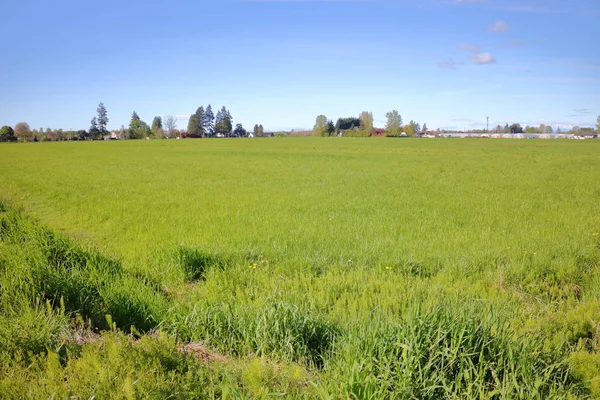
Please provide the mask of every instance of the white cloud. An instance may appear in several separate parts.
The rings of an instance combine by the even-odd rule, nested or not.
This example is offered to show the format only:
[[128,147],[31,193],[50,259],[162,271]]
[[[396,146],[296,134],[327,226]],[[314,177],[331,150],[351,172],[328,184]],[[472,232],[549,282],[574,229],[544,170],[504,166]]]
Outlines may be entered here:
[[489,52],[485,52],[481,53],[477,53],[470,57],[473,62],[480,65],[489,64],[495,63],[496,61],[493,57]]
[[487,30],[490,32],[507,32],[511,29],[510,28],[509,24],[503,21],[500,20],[489,26]]

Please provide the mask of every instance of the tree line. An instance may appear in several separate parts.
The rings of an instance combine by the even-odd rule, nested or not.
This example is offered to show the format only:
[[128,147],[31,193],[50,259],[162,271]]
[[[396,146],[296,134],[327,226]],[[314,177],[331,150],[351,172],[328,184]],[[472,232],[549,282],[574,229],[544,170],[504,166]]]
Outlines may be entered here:
[[263,124],[256,124],[251,134],[239,122],[234,129],[232,115],[224,105],[214,116],[211,104],[205,108],[201,106],[190,117],[186,131],[177,129],[177,118],[170,115],[164,117],[154,116],[151,126],[142,120],[134,110],[127,128],[123,124],[119,130],[109,131],[107,127],[109,121],[107,109],[101,102],[96,109],[96,115],[90,120],[90,128],[86,130],[69,130],[45,128],[33,129],[25,122],[19,122],[14,128],[7,126],[0,127],[0,141],[4,142],[17,141],[25,142],[34,141],[100,140],[105,138],[120,139],[131,139],[196,138],[223,137],[247,137],[251,135],[260,137],[265,135]]
[[[88,130],[70,130],[42,128],[32,130],[26,122],[18,122],[14,128],[7,126],[0,127],[0,142],[20,141],[24,142],[33,141],[98,140],[109,137],[116,139],[147,139],[180,138],[237,137],[259,137],[268,135],[261,124],[255,124],[252,132],[248,132],[240,123],[233,126],[233,117],[224,105],[215,115],[210,104],[205,108],[201,106],[190,116],[186,131],[177,129],[177,118],[173,116],[155,116],[150,126],[133,111],[128,128],[122,125],[120,130],[110,132],[107,128],[109,120],[107,110],[103,103],[99,103]],[[420,135],[429,133],[427,124],[421,125],[412,120],[407,124],[403,124],[403,118],[396,109],[386,113],[385,129],[374,127],[373,112],[362,111],[358,117],[339,118],[335,124],[324,115],[319,115],[316,119],[312,132],[313,136],[339,136],[358,137],[381,136],[395,137]],[[518,123],[503,126],[499,125],[491,131],[484,129],[469,131],[481,133],[553,133],[580,134],[600,132],[600,116],[598,116],[596,129],[575,126],[563,133],[559,127],[555,133],[552,126],[543,124],[536,127],[528,126],[524,128]]]
[[358,117],[353,117],[339,118],[335,124],[324,115],[319,115],[316,120],[313,130],[313,136],[328,136],[364,137],[375,136],[386,136],[390,137],[413,136],[428,131],[427,124],[423,124],[423,127],[418,123],[412,120],[404,126],[402,117],[397,110],[392,110],[386,114],[387,121],[384,129],[375,129],[374,124],[373,112],[365,111],[361,112]]
[[[312,132],[313,136],[336,136],[359,137],[379,136],[398,137],[405,136],[407,137],[426,134],[430,132],[425,122],[421,128],[421,125],[412,120],[404,126],[402,117],[396,109],[386,113],[386,123],[384,129],[378,129],[374,127],[372,112],[364,111],[360,113],[358,117],[339,118],[335,124],[324,115],[317,116]],[[543,133],[548,134],[559,133],[573,134],[596,133],[600,132],[600,116],[598,116],[596,130],[593,128],[583,128],[576,126],[565,132],[561,131],[560,126],[555,132],[551,125],[542,124],[538,127],[530,126],[523,127],[517,123],[510,125],[507,123],[503,128],[500,124],[493,130],[489,131],[486,129],[472,130],[468,132],[487,133],[507,133],[511,134],[528,133]],[[436,133],[443,131],[437,128]],[[444,130],[443,132],[451,132]]]

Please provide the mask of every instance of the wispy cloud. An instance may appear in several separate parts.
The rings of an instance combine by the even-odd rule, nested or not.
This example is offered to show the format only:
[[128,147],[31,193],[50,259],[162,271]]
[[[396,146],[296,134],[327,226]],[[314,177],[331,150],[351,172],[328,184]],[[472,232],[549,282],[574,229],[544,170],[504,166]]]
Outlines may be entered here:
[[506,32],[510,31],[510,25],[504,21],[500,20],[499,20],[494,23],[494,24],[491,25],[486,29],[490,32]]
[[491,53],[481,51],[477,45],[471,44],[463,44],[458,46],[458,49],[467,51],[473,53],[469,58],[476,64],[480,65],[491,64],[497,62],[494,58]]
[[479,53],[472,56],[470,58],[473,62],[480,65],[491,64],[496,62],[496,61],[492,55],[488,52],[482,52],[484,53]]
[[594,115],[594,111],[590,109],[584,108],[579,108],[573,110],[569,117],[577,117],[581,116]]

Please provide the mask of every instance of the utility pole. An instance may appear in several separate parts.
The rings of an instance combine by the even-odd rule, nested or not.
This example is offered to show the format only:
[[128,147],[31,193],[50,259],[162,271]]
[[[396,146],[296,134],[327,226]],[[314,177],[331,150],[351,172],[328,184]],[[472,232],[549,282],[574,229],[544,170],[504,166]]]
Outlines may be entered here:
[[489,115],[487,118],[486,129],[486,133],[489,133]]

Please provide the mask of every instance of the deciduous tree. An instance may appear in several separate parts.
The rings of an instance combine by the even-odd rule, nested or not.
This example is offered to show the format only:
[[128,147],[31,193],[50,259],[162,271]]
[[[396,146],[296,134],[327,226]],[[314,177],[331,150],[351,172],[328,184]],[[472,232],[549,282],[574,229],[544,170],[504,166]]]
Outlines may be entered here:
[[16,136],[18,140],[24,142],[29,141],[32,139],[33,135],[29,125],[25,122],[20,122],[15,125],[14,131],[14,135]]
[[360,128],[368,134],[372,133],[374,127],[373,124],[373,116],[372,112],[362,111],[359,118],[360,122]]
[[165,116],[163,120],[164,122],[164,130],[168,138],[175,138],[176,136],[175,132],[177,127],[177,120],[174,116],[168,115],[170,116]]
[[328,120],[326,116],[324,115],[319,115],[316,119],[315,126],[314,124],[313,131],[313,136],[319,136],[321,137],[328,136]]
[[392,110],[386,114],[387,121],[385,129],[386,135],[391,137],[400,136],[402,132],[402,118],[397,110]]
[[148,137],[152,132],[149,126],[143,121],[138,119],[139,120],[133,120],[130,124],[128,134],[128,139],[144,139]]

